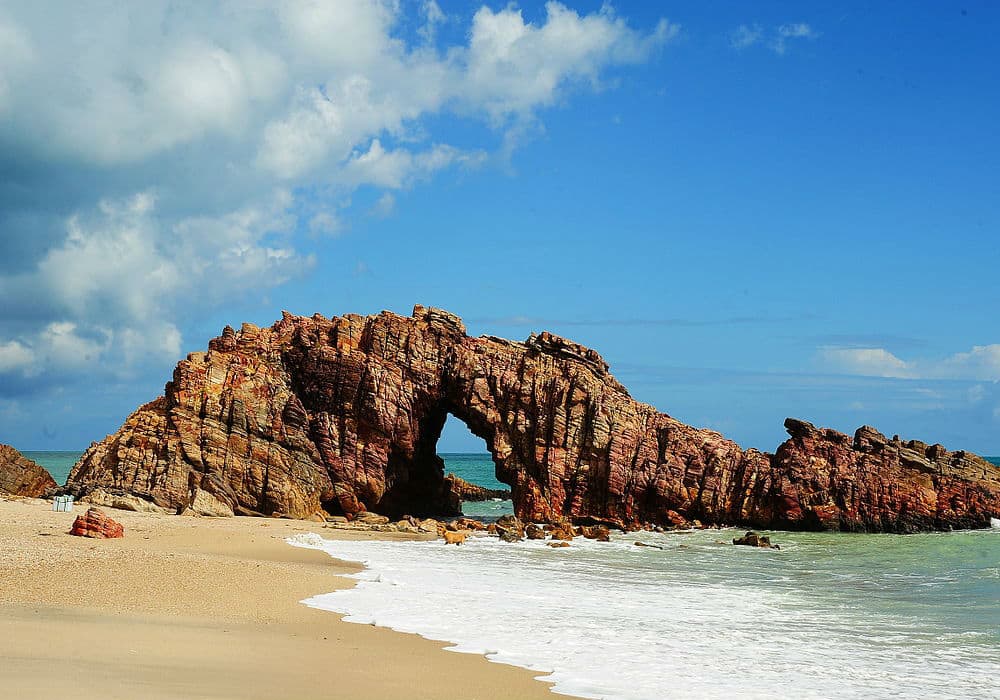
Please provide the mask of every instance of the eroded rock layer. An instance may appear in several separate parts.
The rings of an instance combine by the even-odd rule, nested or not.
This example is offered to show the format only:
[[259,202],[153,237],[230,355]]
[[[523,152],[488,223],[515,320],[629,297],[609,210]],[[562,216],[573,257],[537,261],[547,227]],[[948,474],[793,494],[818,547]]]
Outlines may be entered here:
[[48,490],[57,487],[56,483],[48,471],[33,461],[25,457],[11,446],[0,444],[0,492],[20,496],[36,498],[45,495]]
[[681,516],[710,524],[887,531],[988,526],[990,516],[1000,513],[1000,469],[973,455],[887,439],[866,427],[854,438],[789,419],[790,438],[772,455],[742,448],[715,432],[693,428],[632,399],[597,352],[545,332],[518,343],[490,336],[471,338],[456,315],[417,306],[410,318],[384,312],[376,316],[298,317],[288,314],[267,330],[245,324],[239,332],[227,327],[207,348],[179,363],[164,396],[138,409],[115,434],[91,446],[69,476],[70,487],[117,489],[180,512],[285,514],[296,518],[372,511],[394,516],[454,513],[459,500],[435,447],[449,412],[460,419],[489,446],[499,479],[510,485],[516,512],[524,522],[556,522],[563,518],[629,527],[669,523]]

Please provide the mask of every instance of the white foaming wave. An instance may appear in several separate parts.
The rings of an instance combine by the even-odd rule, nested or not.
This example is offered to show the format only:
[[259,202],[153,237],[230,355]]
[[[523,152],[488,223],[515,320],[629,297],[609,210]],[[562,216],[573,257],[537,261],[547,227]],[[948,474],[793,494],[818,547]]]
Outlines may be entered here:
[[308,548],[322,549],[327,542],[326,540],[316,533],[300,533],[286,537],[286,542],[293,545]]
[[[965,697],[1000,692],[1000,684],[990,671],[999,656],[978,659],[963,652],[911,648],[906,633],[879,617],[853,620],[849,610],[824,609],[799,590],[737,587],[686,571],[674,577],[658,557],[673,555],[688,559],[694,549],[710,552],[714,543],[669,540],[659,537],[667,552],[637,547],[622,538],[607,545],[578,539],[567,549],[550,549],[543,542],[503,543],[491,538],[471,538],[463,547],[448,547],[441,542],[325,541],[317,537],[299,537],[291,544],[321,549],[338,558],[362,562],[367,569],[355,575],[357,587],[306,599],[304,604],[344,614],[347,621],[382,626],[452,644],[451,651],[486,655],[488,659],[541,672],[557,693],[609,700],[650,700],[663,698],[850,697]],[[758,562],[772,551],[735,551],[730,548],[724,554]]]

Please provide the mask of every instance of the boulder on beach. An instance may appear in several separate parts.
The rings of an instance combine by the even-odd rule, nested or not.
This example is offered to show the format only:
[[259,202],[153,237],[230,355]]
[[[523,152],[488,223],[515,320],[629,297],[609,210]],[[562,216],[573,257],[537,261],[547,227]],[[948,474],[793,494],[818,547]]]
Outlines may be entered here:
[[101,539],[119,538],[124,537],[124,529],[122,525],[108,516],[102,510],[92,507],[83,514],[76,517],[69,534],[79,536]]

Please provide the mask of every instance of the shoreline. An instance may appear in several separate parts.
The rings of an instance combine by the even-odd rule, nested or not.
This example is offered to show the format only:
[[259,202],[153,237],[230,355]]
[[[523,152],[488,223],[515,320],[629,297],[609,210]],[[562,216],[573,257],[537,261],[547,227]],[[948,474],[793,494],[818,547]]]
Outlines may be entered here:
[[50,502],[37,499],[0,500],[0,665],[4,670],[4,691],[23,699],[65,694],[78,698],[240,698],[322,697],[444,699],[553,698],[549,684],[535,679],[538,673],[488,660],[485,656],[444,652],[448,644],[379,627],[344,622],[339,615],[300,603],[309,597],[357,585],[345,576],[363,567],[284,542],[291,535],[314,532],[327,539],[413,539],[403,535],[324,529],[319,523],[263,518],[209,519],[102,509],[126,528],[123,540],[95,540],[67,535],[72,520],[84,510],[82,503],[71,513],[52,512]]

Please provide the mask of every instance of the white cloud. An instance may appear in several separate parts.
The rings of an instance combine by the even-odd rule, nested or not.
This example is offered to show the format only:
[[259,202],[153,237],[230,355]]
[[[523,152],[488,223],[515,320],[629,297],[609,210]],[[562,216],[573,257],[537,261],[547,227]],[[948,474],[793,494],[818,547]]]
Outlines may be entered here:
[[[178,358],[181,348],[181,334],[171,319],[194,304],[212,304],[277,285],[311,266],[313,261],[290,248],[273,245],[274,236],[287,232],[293,222],[286,212],[291,203],[289,193],[279,190],[261,206],[245,208],[220,217],[185,217],[168,227],[156,216],[157,200],[151,192],[144,192],[122,201],[103,200],[89,217],[74,216],[66,223],[67,235],[63,243],[47,252],[34,271],[0,281],[0,292],[27,299],[34,293],[44,294],[58,320],[6,343],[0,369],[20,368],[27,374],[45,369],[62,370],[87,365],[114,354],[120,361],[117,370],[150,360]],[[23,356],[17,349],[31,347],[33,362],[17,368],[13,360]]]
[[743,24],[733,31],[730,38],[730,43],[733,48],[740,50],[747,48],[756,44],[762,40],[764,32],[762,27],[758,24],[749,25]]
[[777,29],[776,35],[770,44],[770,46],[775,53],[782,55],[786,52],[789,39],[807,39],[812,40],[817,38],[820,35],[815,31],[806,23],[781,24]]
[[390,192],[385,192],[374,204],[370,212],[372,216],[382,219],[390,217],[394,214],[396,206],[396,200],[394,195]]
[[111,335],[107,329],[99,329],[95,336],[81,335],[76,323],[63,321],[49,324],[33,337],[0,343],[0,374],[15,373],[28,378],[35,377],[44,371],[59,373],[95,366],[110,345]]
[[526,115],[539,106],[552,104],[560,95],[560,88],[576,80],[597,84],[600,71],[608,65],[637,63],[646,59],[651,52],[677,35],[680,27],[662,19],[651,34],[643,35],[633,30],[607,6],[599,13],[582,17],[559,3],[551,2],[546,5],[547,17],[544,25],[537,26],[524,22],[521,12],[510,7],[497,13],[484,6],[474,15],[469,48],[457,56],[465,63],[464,82],[460,87],[463,99],[478,109],[485,109],[495,121],[513,115]]
[[33,363],[34,359],[30,349],[20,342],[15,340],[0,342],[0,373],[15,371],[23,371],[30,367]]
[[478,167],[484,163],[487,157],[486,152],[466,152],[444,144],[438,144],[425,151],[415,153],[405,148],[386,150],[379,140],[375,138],[366,152],[353,154],[345,166],[341,181],[357,186],[367,184],[387,189],[400,189],[412,185],[414,181],[427,177],[440,170],[456,164],[471,168]]
[[777,31],[779,36],[786,38],[815,38],[819,35],[806,23],[793,23],[780,25]]
[[421,6],[421,12],[426,22],[418,29],[418,33],[426,43],[433,43],[436,37],[438,26],[446,22],[448,18],[435,0],[424,0]]
[[828,347],[820,349],[819,354],[820,361],[827,367],[841,372],[866,376],[891,377],[906,377],[910,375],[911,369],[910,365],[886,350],[881,348],[841,348]]
[[[817,355],[821,366],[835,371],[866,376],[931,379],[954,379],[972,381],[1000,382],[1000,343],[973,347],[970,351],[956,353],[943,358],[921,358],[905,361],[883,348],[851,348],[829,347],[820,348]],[[985,389],[981,384],[969,388],[968,397],[971,403],[982,400]]]
[[[649,31],[636,30],[609,8],[582,15],[557,2],[547,3],[544,19],[531,24],[516,7],[477,10],[457,45],[439,46],[437,30],[449,21],[435,0],[409,6],[392,0],[295,0],[176,4],[170,0],[148,0],[140,4],[66,3],[58,7],[18,2],[0,9],[0,159],[16,165],[8,170],[15,179],[7,190],[32,195],[0,215],[0,230],[11,231],[4,217],[45,222],[46,242],[0,270],[0,297],[10,302],[0,313],[0,371],[30,371],[69,363],[73,357],[100,358],[126,367],[182,350],[181,319],[218,304],[257,295],[302,274],[314,264],[299,232],[334,235],[347,229],[343,204],[360,185],[376,188],[376,212],[392,212],[395,191],[409,188],[449,168],[479,168],[498,153],[501,159],[541,128],[541,111],[577,90],[597,90],[609,68],[644,62],[679,31],[664,19]],[[483,121],[495,130],[483,142],[456,146],[431,133],[432,116]],[[417,13],[419,40],[411,45],[399,37],[407,7]],[[35,236],[40,227],[23,225],[12,235]],[[29,323],[14,315],[28,304],[34,311]]]
[[314,214],[309,220],[309,231],[314,235],[336,236],[342,233],[344,229],[344,225],[337,213],[328,209],[321,209]]
[[945,359],[937,369],[944,376],[951,376],[990,381],[1000,381],[1000,343],[981,346],[974,346],[970,351],[957,353]]
[[737,50],[743,50],[756,45],[765,45],[775,53],[779,55],[785,55],[790,40],[803,39],[814,40],[821,35],[808,24],[799,22],[782,24],[767,31],[763,26],[757,23],[739,25],[730,35],[730,46]]

